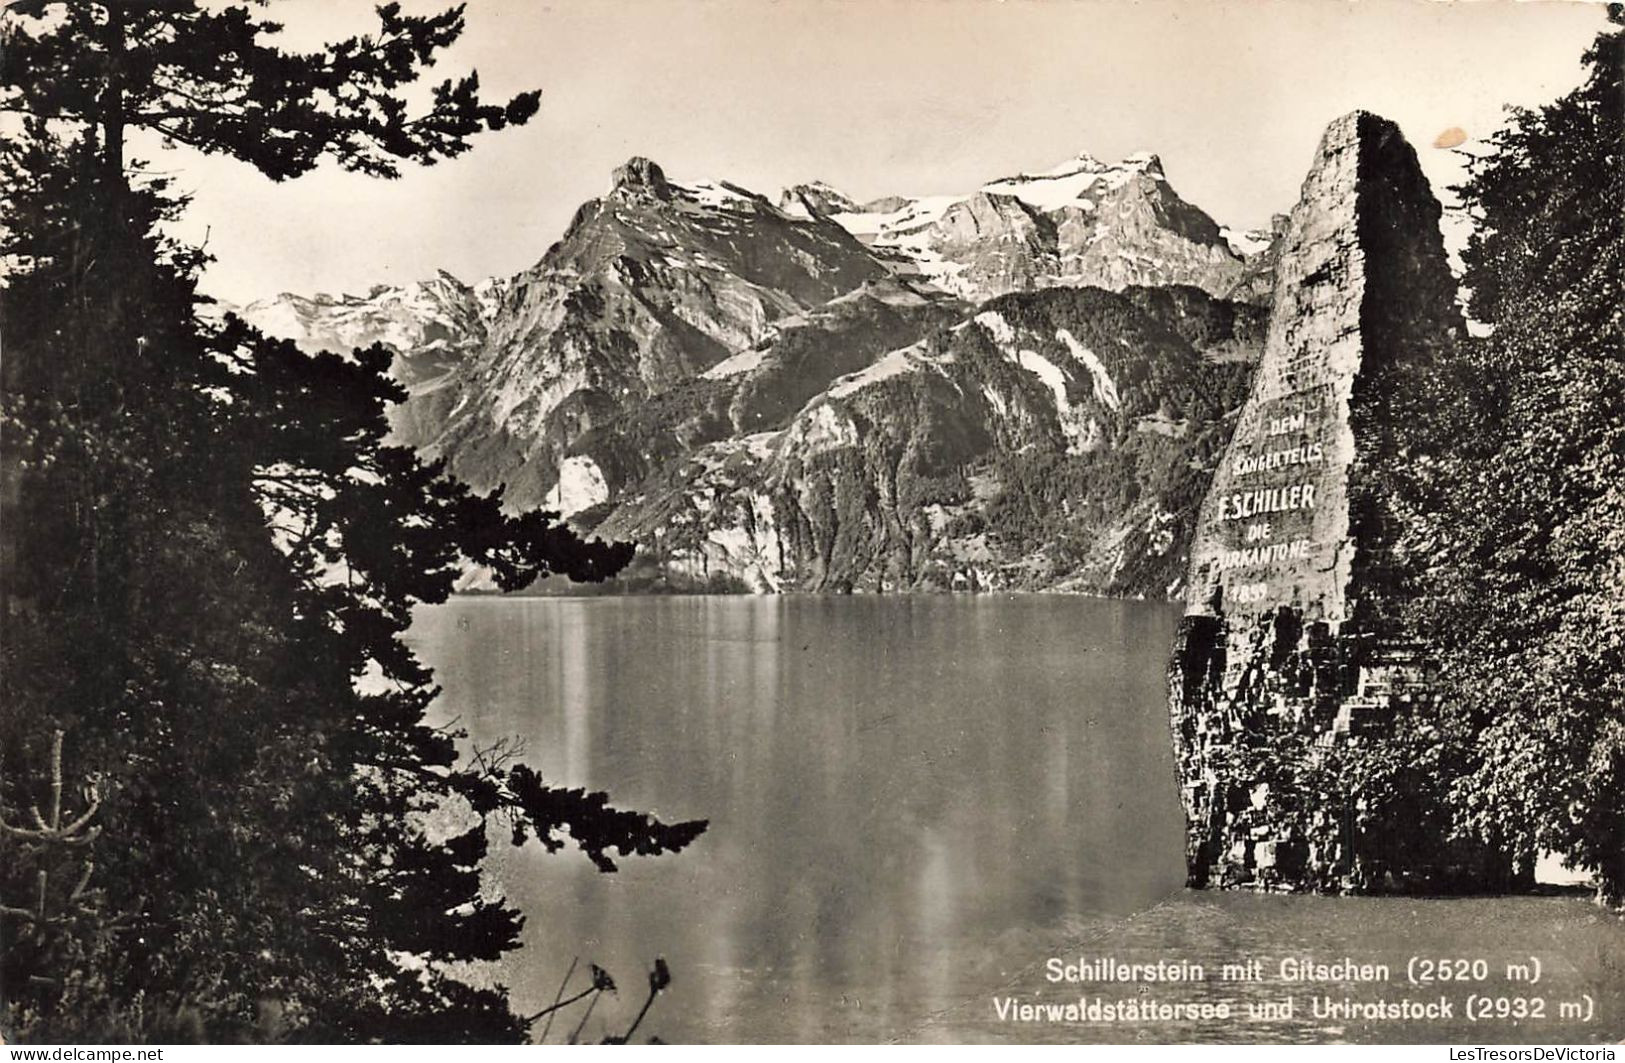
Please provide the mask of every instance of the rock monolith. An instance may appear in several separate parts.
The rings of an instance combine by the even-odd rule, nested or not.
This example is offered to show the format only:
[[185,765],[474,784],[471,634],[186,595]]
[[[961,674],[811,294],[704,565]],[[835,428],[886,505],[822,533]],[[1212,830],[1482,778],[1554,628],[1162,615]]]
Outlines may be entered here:
[[1404,770],[1384,774],[1381,793],[1350,772],[1349,750],[1381,755],[1401,714],[1413,721],[1431,711],[1433,664],[1426,648],[1407,640],[1401,618],[1407,575],[1426,560],[1419,534],[1429,451],[1449,444],[1428,430],[1429,397],[1444,379],[1462,326],[1439,227],[1440,210],[1412,149],[1393,122],[1357,111],[1329,125],[1278,246],[1271,323],[1255,382],[1198,516],[1190,557],[1187,602],[1169,669],[1171,719],[1187,825],[1187,867],[1192,886],[1338,891],[1484,887],[1505,874],[1494,855],[1466,849],[1404,792]]

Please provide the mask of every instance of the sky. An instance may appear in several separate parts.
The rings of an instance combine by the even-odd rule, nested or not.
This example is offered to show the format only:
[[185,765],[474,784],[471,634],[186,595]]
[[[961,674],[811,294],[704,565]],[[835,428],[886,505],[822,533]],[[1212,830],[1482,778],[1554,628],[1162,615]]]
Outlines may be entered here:
[[[1504,121],[1503,106],[1548,103],[1581,81],[1580,53],[1606,22],[1602,5],[1549,0],[822,0],[470,0],[465,34],[430,74],[433,81],[475,69],[493,97],[540,87],[541,111],[526,127],[480,136],[466,155],[386,182],[325,168],[281,185],[234,161],[148,145],[140,151],[196,197],[181,233],[214,254],[203,290],[238,303],[290,291],[338,294],[430,277],[442,268],[470,282],[527,269],[559,238],[579,204],[608,190],[612,169],[633,155],[650,156],[675,180],[725,179],[771,196],[787,185],[820,178],[860,200],[886,195],[961,193],[1002,175],[1048,168],[1083,151],[1109,162],[1143,149],[1159,154],[1173,188],[1226,226],[1259,228],[1292,205],[1325,125],[1359,107],[1394,119],[1417,148],[1437,193],[1461,178],[1464,157],[1433,142],[1459,127],[1471,152]],[[373,25],[370,1],[274,0],[269,13],[287,25],[286,44],[308,46]],[[407,0],[408,11],[437,10],[443,3]]]

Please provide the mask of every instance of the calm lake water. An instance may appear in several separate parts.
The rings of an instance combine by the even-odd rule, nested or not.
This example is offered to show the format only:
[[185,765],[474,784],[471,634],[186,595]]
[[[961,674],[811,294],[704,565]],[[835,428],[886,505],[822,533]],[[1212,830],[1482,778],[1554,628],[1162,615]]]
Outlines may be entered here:
[[[457,718],[477,742],[523,736],[527,760],[552,783],[609,791],[613,804],[673,819],[709,818],[710,830],[682,854],[619,860],[621,871],[603,876],[573,847],[554,855],[497,844],[487,867],[495,885],[527,913],[526,944],[498,973],[526,1012],[551,1003],[574,957],[606,967],[624,988],[594,1007],[581,1039],[623,1031],[641,1003],[652,959],[664,956],[675,979],[638,1032],[671,1041],[1600,1040],[1625,1036],[1625,928],[1577,897],[1444,900],[1316,898],[1193,893],[1182,889],[1182,828],[1168,738],[1163,669],[1179,611],[1174,605],[1050,596],[858,597],[468,598],[421,611],[410,639],[442,683],[441,719]],[[1080,998],[1230,1005],[1232,1016],[1125,1022],[1020,1020],[997,1002],[1063,1004]],[[1182,984],[1050,983],[1049,958],[1203,964],[1206,980]],[[1452,998],[1455,1017],[1437,1022],[1314,1016],[1315,999],[1435,1001]],[[1388,963],[1390,983],[1284,985],[1276,976],[1281,957]],[[1471,986],[1409,986],[1404,972],[1410,956],[1483,958],[1494,977]],[[1464,1018],[1468,994],[1545,999],[1546,1018],[1521,1022]],[[1220,982],[1221,964],[1264,959],[1260,982]],[[1541,961],[1539,984],[1508,983],[1506,964]],[[1249,1016],[1245,1005],[1292,999],[1292,1014]],[[1590,996],[1591,1019],[1559,1018],[1560,1005]],[[556,1020],[548,1040],[561,1041],[581,1018],[580,1006]]]

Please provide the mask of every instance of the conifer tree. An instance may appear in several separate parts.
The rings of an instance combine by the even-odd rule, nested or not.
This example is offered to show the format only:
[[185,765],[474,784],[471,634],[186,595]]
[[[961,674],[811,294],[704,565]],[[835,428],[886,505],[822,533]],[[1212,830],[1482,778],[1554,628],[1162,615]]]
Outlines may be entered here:
[[601,869],[614,870],[612,856],[680,850],[705,828],[701,821],[668,825],[610,807],[605,796],[548,786],[534,771],[500,756],[460,757],[459,735],[427,725],[433,678],[401,641],[415,603],[444,601],[464,564],[487,565],[507,590],[550,572],[600,580],[627,562],[630,548],[582,541],[544,513],[513,517],[386,439],[385,407],[404,398],[383,348],[313,356],[230,319],[200,317],[195,282],[203,256],[164,238],[160,225],[186,204],[124,154],[127,131],[144,127],[205,152],[232,154],[277,179],[297,177],[324,159],[379,177],[465,151],[473,133],[524,122],[537,109],[536,93],[485,104],[473,76],[437,87],[424,114],[410,115],[400,93],[463,29],[461,8],[423,18],[380,6],[378,32],[304,55],[275,47],[275,28],[246,7],[149,0],[73,3],[20,0],[7,9],[0,104],[22,123],[4,145],[4,416],[3,629],[0,633],[0,1013],[7,1039],[518,1040],[527,1033],[502,987],[465,982],[458,963],[494,959],[517,945],[521,914],[481,891],[480,864],[493,829],[555,849],[572,838]]

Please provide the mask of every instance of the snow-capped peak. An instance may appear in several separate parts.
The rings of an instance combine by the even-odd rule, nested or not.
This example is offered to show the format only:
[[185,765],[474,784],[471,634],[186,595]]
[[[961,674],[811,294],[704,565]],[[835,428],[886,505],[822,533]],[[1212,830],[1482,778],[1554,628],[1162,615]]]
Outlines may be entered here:
[[685,197],[708,207],[726,209],[753,208],[758,204],[758,197],[744,188],[725,181],[700,180],[682,183],[671,181],[669,187]]
[[858,211],[859,207],[853,199],[824,181],[816,180],[785,188],[779,198],[779,208],[791,216],[806,218],[813,214],[828,216],[840,213],[850,213]]
[[613,172],[611,195],[634,199],[650,199],[666,202],[675,200],[715,210],[736,211],[754,211],[762,204],[761,198],[749,190],[724,180],[697,180],[681,182],[670,179],[658,164],[642,156],[635,156]]
[[1220,228],[1220,235],[1237,255],[1245,258],[1268,250],[1273,241],[1273,234],[1268,230],[1236,230],[1226,226]]
[[[1216,292],[1227,291],[1239,264],[1229,249],[1213,237],[1211,220],[1176,197],[1167,181],[1158,155],[1142,150],[1110,164],[1084,151],[1050,168],[1003,177],[961,194],[885,198],[859,206],[843,199],[833,212],[817,207],[801,192],[798,204],[822,213],[900,268],[942,289],[973,299],[1005,291],[1019,273],[1023,285],[1091,282],[1116,289],[1135,283],[1167,283],[1171,275]],[[1189,261],[1174,262],[1163,252],[1138,246],[1143,237],[1129,232],[1118,247],[1117,236],[1129,216],[1152,218],[1151,224],[1194,244]],[[1054,242],[1050,257],[1039,253],[1017,269],[1008,242],[1027,247],[1033,240]],[[1023,212],[1047,216],[1050,221],[1036,229],[1021,219]],[[1163,225],[1171,203],[1178,207],[1175,220]],[[1005,203],[988,204],[985,197],[1004,197]]]
[[1024,172],[1002,180],[1009,181],[1030,181],[1066,177],[1084,173],[1099,173],[1109,169],[1108,165],[1086,152],[1080,152],[1076,155],[1047,170],[1030,173]]

